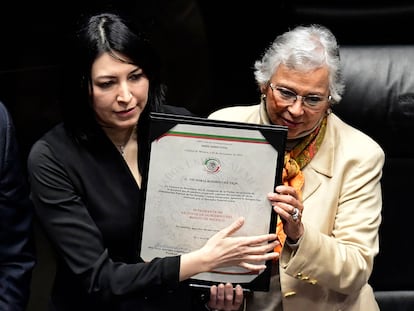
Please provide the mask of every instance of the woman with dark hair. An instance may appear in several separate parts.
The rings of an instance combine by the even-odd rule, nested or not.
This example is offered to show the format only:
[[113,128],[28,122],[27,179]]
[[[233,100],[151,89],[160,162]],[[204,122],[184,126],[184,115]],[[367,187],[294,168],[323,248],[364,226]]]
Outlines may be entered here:
[[211,286],[208,303],[193,293],[186,281],[194,275],[220,267],[239,265],[255,273],[265,268],[262,263],[278,256],[273,250],[278,243],[274,234],[249,237],[231,237],[243,224],[242,218],[212,236],[202,248],[182,255],[155,259],[146,263],[139,257],[142,229],[143,207],[149,155],[149,115],[151,111],[179,114],[190,114],[186,109],[165,105],[165,89],[160,79],[159,62],[144,35],[135,31],[117,15],[104,13],[90,17],[77,33],[73,41],[68,41],[70,54],[64,59],[70,61],[63,71],[63,122],[52,129],[33,145],[28,158],[28,170],[32,197],[37,215],[56,251],[57,269],[50,302],[50,310],[204,310],[208,308],[227,310],[238,310],[243,304],[243,290],[239,285],[223,284]]

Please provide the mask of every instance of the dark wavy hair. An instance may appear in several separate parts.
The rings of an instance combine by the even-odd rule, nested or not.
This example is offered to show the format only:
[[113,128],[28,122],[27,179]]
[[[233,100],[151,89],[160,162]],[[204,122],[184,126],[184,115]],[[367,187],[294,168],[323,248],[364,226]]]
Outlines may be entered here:
[[149,91],[147,104],[138,121],[137,130],[140,136],[138,140],[139,148],[140,169],[142,169],[143,161],[147,161],[147,140],[149,128],[149,112],[159,110],[160,105],[164,104],[166,87],[161,81],[160,60],[150,43],[149,39],[141,25],[131,22],[114,13],[100,13],[88,17],[81,21],[73,35],[67,41],[68,45],[65,51],[67,55],[64,60],[63,71],[63,82],[61,95],[63,121],[65,128],[77,143],[89,146],[98,145],[97,139],[103,133],[97,121],[92,105],[91,90],[91,70],[93,62],[103,53],[120,53],[140,67],[149,80]]

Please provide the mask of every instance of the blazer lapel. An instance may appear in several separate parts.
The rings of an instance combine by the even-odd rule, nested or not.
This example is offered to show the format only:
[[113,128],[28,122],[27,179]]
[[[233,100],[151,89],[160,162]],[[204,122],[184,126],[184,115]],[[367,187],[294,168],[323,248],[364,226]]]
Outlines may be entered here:
[[303,200],[305,200],[317,190],[320,185],[322,181],[321,175],[323,175],[329,178],[332,177],[334,164],[335,139],[333,136],[333,131],[330,125],[332,121],[329,117],[326,131],[324,139],[321,145],[319,150],[311,161],[303,170],[305,178],[305,182],[303,192]]

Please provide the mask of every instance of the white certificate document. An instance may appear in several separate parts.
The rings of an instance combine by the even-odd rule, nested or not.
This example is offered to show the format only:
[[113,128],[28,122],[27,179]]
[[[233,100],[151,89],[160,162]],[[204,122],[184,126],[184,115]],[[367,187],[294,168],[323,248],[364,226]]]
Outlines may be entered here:
[[[266,196],[267,192],[274,192],[279,152],[265,138],[259,130],[233,128],[222,126],[207,126],[195,124],[182,124],[178,123],[162,135],[152,141],[144,216],[141,256],[144,261],[149,261],[154,258],[183,254],[202,247],[211,236],[231,223],[241,216],[245,217],[245,224],[233,236],[261,235],[272,232],[271,221],[272,207]],[[249,283],[259,276],[240,267],[234,266],[196,275],[191,279],[213,282]]]

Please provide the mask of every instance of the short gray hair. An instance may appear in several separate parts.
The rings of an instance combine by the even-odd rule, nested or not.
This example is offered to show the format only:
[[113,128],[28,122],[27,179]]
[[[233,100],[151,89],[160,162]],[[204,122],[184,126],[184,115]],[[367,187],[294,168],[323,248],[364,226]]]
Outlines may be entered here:
[[329,88],[334,104],[340,101],[345,88],[340,65],[339,47],[336,39],[332,32],[324,26],[314,24],[307,26],[298,26],[276,37],[272,44],[267,48],[261,60],[257,60],[254,65],[254,74],[257,83],[260,87],[268,83],[280,64],[287,66],[289,68],[306,71],[323,66],[327,66],[329,71]]

